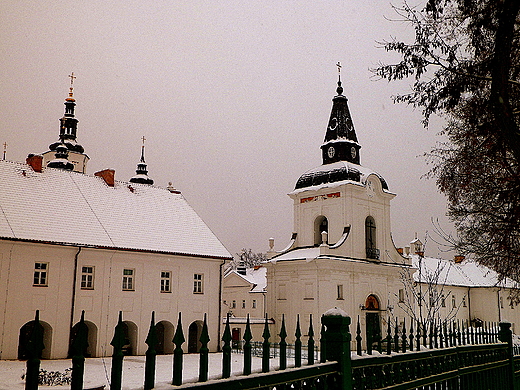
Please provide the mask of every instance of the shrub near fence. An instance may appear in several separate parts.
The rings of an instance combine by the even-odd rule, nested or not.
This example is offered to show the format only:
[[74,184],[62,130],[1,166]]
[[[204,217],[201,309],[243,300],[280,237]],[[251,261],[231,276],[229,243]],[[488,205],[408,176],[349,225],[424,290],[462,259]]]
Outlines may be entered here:
[[[499,323],[499,333],[494,325],[487,325],[478,331],[455,323],[435,329],[435,324],[415,330],[411,326],[408,332],[405,327],[388,329],[386,339],[374,340],[377,351],[373,351],[368,343],[367,355],[357,350],[359,356],[352,358],[350,348],[351,336],[349,328],[350,318],[339,309],[331,309],[321,317],[320,362],[316,364],[314,354],[307,354],[307,366],[301,368],[302,358],[301,332],[297,321],[296,338],[294,349],[296,367],[287,369],[287,352],[285,318],[281,322],[279,346],[280,371],[269,372],[270,334],[266,318],[262,346],[262,374],[251,375],[252,337],[248,319],[244,336],[244,376],[230,378],[231,368],[231,335],[228,318],[223,335],[223,364],[222,379],[208,381],[208,345],[209,339],[205,317],[201,337],[199,383],[182,383],[182,345],[185,341],[183,333],[180,313],[174,338],[173,375],[172,384],[181,388],[203,388],[207,390],[225,389],[288,389],[292,388],[360,390],[373,389],[427,390],[432,389],[517,389],[518,367],[520,363],[513,355],[512,336],[509,323]],[[34,327],[28,347],[29,358],[27,362],[26,389],[38,389],[39,359],[43,348],[43,336],[37,310]],[[82,314],[77,334],[72,343],[73,359],[71,390],[83,389],[84,353],[86,346],[86,333]],[[121,389],[124,336],[121,312],[112,343],[114,350],[112,358],[111,390]],[[146,356],[144,390],[152,389],[154,385],[157,336],[153,313],[146,342],[149,347]],[[311,319],[310,324],[308,350],[314,350],[315,344]],[[356,335],[356,345],[359,349],[362,339],[358,320]]]

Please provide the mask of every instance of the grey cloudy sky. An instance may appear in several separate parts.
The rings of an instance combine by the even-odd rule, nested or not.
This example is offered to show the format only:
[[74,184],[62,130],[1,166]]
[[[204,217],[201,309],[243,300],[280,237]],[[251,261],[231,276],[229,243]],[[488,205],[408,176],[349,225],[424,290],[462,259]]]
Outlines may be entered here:
[[[376,41],[414,34],[410,26],[387,20],[395,17],[389,2],[352,0],[250,1],[218,1],[130,0],[111,2],[98,0],[60,1],[8,0],[2,4],[0,16],[0,142],[7,142],[7,160],[24,161],[28,153],[42,153],[57,139],[69,83],[68,75],[73,71],[77,77],[75,82],[76,116],[79,120],[78,139],[91,159],[87,169],[89,174],[104,168],[116,169],[116,179],[126,181],[134,174],[140,154],[141,136],[146,136],[146,157],[150,177],[162,188],[171,180],[233,255],[243,247],[266,252],[269,237],[275,237],[277,250],[285,247],[293,231],[292,203],[288,196],[302,172],[321,164],[320,146],[324,137],[337,80],[336,62],[342,62],[342,80],[361,148],[361,164],[381,173],[397,196],[392,202],[392,231],[396,246],[406,245],[417,231],[420,238],[433,229],[430,218],[444,219],[446,199],[437,192],[434,181],[420,178],[428,170],[422,154],[435,144],[440,127],[437,122],[428,130],[422,129],[420,112],[406,106],[392,104],[391,95],[406,91],[410,82],[392,84],[371,79],[370,67],[396,58],[378,47]],[[433,244],[426,249],[431,256],[439,252]]]

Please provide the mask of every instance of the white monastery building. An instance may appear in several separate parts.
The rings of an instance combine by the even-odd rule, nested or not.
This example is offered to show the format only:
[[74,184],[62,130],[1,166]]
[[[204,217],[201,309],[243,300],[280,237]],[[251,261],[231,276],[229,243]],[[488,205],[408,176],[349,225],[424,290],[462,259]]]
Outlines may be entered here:
[[158,324],[159,338],[158,353],[172,353],[174,327],[181,312],[186,351],[197,352],[203,317],[207,314],[211,350],[216,352],[221,332],[221,301],[219,296],[222,264],[233,257],[185,200],[181,193],[173,189],[154,186],[147,173],[143,150],[136,174],[129,182],[114,180],[114,170],[109,169],[90,175],[84,174],[88,157],[76,142],[75,102],[71,91],[65,102],[65,117],[61,119],[60,138],[43,156],[30,155],[25,163],[0,161],[0,298],[0,359],[25,358],[25,344],[37,309],[44,329],[44,358],[67,358],[71,334],[83,311],[88,328],[88,356],[105,356],[113,354],[111,343],[120,310],[124,321],[127,340],[126,353],[143,355],[147,347],[145,341],[153,310]]

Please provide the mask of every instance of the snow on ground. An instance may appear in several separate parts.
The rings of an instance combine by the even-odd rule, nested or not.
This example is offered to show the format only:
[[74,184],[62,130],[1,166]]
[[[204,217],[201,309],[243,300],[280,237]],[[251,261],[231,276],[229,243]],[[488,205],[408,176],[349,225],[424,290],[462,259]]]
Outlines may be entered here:
[[[105,384],[107,390],[109,389],[110,372],[111,368],[111,357],[86,359],[84,381],[84,389]],[[25,373],[26,361],[0,360],[0,390],[9,390],[24,389],[25,381],[20,377]],[[136,390],[143,389],[144,378],[145,356],[131,356],[124,359],[123,368],[123,390]],[[172,389],[173,361],[173,355],[161,355],[157,357],[156,370],[156,389]],[[183,368],[183,383],[198,381],[199,359],[199,354],[185,354]],[[209,377],[215,379],[221,377],[222,369],[222,353],[214,353],[209,355]],[[59,371],[63,372],[72,365],[70,359],[66,360],[42,360],[40,367],[47,371]],[[243,369],[243,354],[232,354],[232,374],[240,375]],[[252,357],[252,372],[261,372],[261,358]],[[40,386],[39,389],[70,389],[70,385],[63,386]],[[272,370],[279,368],[279,361],[276,357],[270,360]],[[288,362],[288,366],[293,366],[294,362]]]

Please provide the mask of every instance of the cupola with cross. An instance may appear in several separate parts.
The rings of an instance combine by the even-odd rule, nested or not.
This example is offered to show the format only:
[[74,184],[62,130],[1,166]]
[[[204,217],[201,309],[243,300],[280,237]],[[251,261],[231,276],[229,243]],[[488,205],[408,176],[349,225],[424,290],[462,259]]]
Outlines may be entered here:
[[133,176],[129,181],[133,183],[138,183],[151,185],[155,182],[150,178],[149,178],[147,174],[148,174],[147,165],[145,161],[144,154],[145,145],[144,144],[146,139],[143,135],[142,140],[143,144],[142,145],[142,151],[140,160],[138,164],[137,165],[136,175]]
[[[84,152],[83,146],[77,143],[77,125],[79,121],[75,117],[75,112],[76,101],[73,95],[73,84],[76,77],[73,72],[69,76],[71,80],[68,97],[65,100],[65,111],[64,115],[60,120],[60,124],[59,141],[53,143],[49,145],[49,150],[42,154],[44,166],[55,167],[59,167],[55,164],[48,165],[50,162],[57,159],[61,161],[64,159],[70,161],[73,167],[71,170],[82,173],[86,173],[86,166],[89,158]],[[62,166],[71,167],[67,164],[58,164],[61,169],[69,169]]]

